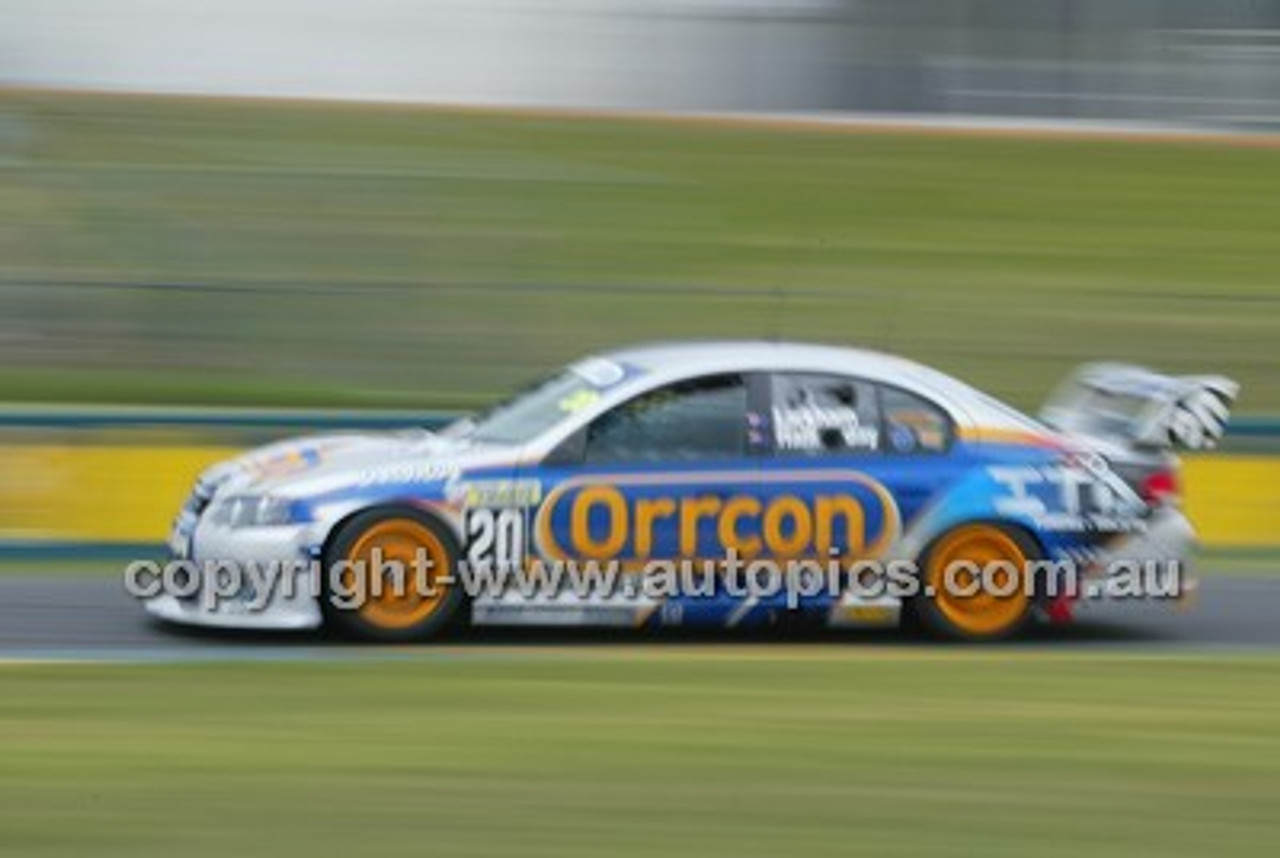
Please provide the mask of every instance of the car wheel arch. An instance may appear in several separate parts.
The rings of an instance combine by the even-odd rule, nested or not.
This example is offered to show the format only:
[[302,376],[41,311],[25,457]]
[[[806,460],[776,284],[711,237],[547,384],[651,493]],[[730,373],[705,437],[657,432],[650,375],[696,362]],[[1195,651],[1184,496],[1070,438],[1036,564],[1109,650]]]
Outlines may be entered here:
[[[357,545],[368,534],[381,530],[385,525],[398,529],[417,527],[434,533],[440,560],[457,562],[462,554],[463,546],[453,525],[437,511],[414,502],[385,502],[354,509],[335,521],[324,541],[320,552],[321,580],[318,585],[326,627],[359,637],[390,642],[405,642],[421,640],[443,631],[468,624],[470,616],[470,600],[454,579],[443,596],[433,596],[428,600],[442,605],[440,611],[430,607],[424,617],[398,625],[403,618],[394,618],[392,624],[372,629],[368,619],[361,620],[358,615],[366,612],[364,606],[357,609],[329,602],[334,571],[343,560],[344,541]],[[423,598],[409,596],[420,604]],[[377,626],[383,621],[373,620],[373,625]],[[344,614],[352,614],[352,619],[344,618]]]
[[908,628],[927,631],[943,637],[976,640],[1004,639],[1015,634],[1035,617],[1044,587],[1040,572],[1036,570],[1030,592],[1025,598],[1023,612],[1016,621],[1010,618],[1010,632],[995,629],[979,634],[970,630],[959,634],[954,628],[943,630],[935,615],[932,620],[926,617],[938,614],[936,602],[945,601],[940,593],[936,593],[930,588],[936,586],[929,577],[937,571],[932,568],[934,551],[953,536],[962,542],[966,537],[964,530],[975,528],[990,528],[1013,541],[1025,564],[1024,570],[1047,556],[1042,540],[1032,529],[1018,522],[1000,518],[978,518],[954,521],[947,527],[939,530],[918,553],[915,564],[921,587],[908,602],[904,620]]
[[343,530],[358,517],[373,513],[389,514],[402,513],[428,518],[445,529],[452,537],[461,551],[464,545],[463,535],[455,524],[435,509],[408,499],[395,499],[382,501],[348,510],[329,524],[314,555],[323,562],[327,560],[335,542]]

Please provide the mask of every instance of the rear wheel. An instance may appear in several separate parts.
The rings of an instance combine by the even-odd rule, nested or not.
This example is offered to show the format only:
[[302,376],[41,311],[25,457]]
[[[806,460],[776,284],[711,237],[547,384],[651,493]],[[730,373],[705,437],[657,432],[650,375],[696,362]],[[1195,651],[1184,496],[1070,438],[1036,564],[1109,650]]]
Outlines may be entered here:
[[1014,636],[1026,626],[1032,616],[1033,598],[1029,562],[1036,554],[1035,547],[1025,535],[992,523],[974,523],[960,526],[942,535],[925,552],[921,569],[923,590],[913,603],[915,618],[924,630],[938,636],[952,639],[978,641],[999,640]]
[[465,598],[453,575],[459,551],[453,534],[437,520],[410,506],[371,510],[359,514],[343,524],[326,551],[322,607],[329,623],[337,630],[368,639],[395,642],[419,640],[440,634],[458,620],[465,608]]

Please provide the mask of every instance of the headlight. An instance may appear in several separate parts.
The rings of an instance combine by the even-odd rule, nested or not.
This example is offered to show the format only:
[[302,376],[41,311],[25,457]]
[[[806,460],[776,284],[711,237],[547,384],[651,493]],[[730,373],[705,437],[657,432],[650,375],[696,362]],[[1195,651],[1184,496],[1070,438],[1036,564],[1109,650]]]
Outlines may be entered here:
[[248,527],[263,527],[289,524],[295,521],[292,501],[286,498],[267,495],[233,495],[218,503],[211,513],[212,520],[219,525],[233,528]]

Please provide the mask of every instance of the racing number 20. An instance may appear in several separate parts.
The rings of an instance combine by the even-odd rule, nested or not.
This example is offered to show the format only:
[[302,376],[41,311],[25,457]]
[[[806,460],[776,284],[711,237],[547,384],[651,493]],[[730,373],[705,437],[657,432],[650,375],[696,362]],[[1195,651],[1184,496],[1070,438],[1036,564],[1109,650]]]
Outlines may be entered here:
[[467,561],[472,567],[502,569],[517,569],[522,562],[525,539],[525,510],[513,508],[497,509],[475,508],[467,511],[464,526],[467,545]]

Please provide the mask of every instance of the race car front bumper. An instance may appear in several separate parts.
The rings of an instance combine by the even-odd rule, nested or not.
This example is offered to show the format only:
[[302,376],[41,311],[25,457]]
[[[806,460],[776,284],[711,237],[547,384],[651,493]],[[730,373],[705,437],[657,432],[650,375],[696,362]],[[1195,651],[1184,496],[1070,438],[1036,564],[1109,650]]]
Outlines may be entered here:
[[183,587],[166,589],[143,602],[149,615],[167,622],[213,628],[253,630],[301,630],[318,628],[323,622],[319,599],[319,568],[307,553],[314,536],[306,525],[245,528],[229,528],[201,520],[187,536],[177,531],[170,544],[172,568],[178,564],[195,579],[182,578]]

